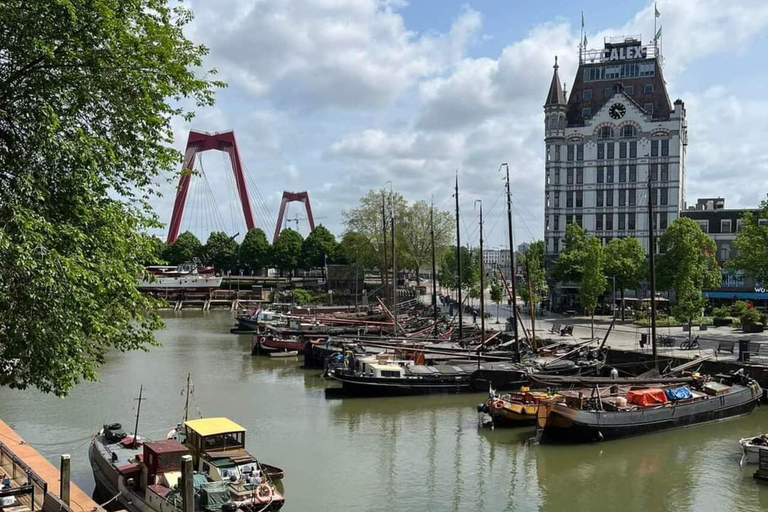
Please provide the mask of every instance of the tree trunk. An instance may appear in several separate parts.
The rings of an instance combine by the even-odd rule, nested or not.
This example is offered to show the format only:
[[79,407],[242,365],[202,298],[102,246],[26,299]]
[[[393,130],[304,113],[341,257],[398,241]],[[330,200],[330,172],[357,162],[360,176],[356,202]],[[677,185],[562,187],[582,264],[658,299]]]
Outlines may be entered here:
[[625,291],[622,286],[621,291],[621,318],[622,322],[625,321]]
[[591,338],[594,339],[594,309],[592,309],[591,312]]
[[416,276],[417,284],[419,287],[421,283],[420,272],[420,266],[417,264],[415,268],[416,272]]

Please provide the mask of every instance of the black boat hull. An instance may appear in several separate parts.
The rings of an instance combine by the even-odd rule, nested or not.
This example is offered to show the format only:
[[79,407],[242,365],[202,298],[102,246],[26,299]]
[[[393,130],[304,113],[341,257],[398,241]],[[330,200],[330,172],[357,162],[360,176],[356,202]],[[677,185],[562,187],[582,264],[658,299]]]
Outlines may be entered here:
[[409,379],[377,378],[333,375],[331,376],[342,383],[342,396],[404,396],[434,394],[454,394],[472,391],[468,378],[460,381],[417,381]]
[[[539,442],[551,444],[576,443],[588,443],[629,437],[716,421],[751,413],[758,404],[759,395],[745,400],[735,400],[726,402],[725,397],[713,397],[708,399],[715,404],[699,404],[693,403],[658,409],[650,409],[631,416],[627,413],[578,411],[577,415],[572,414],[573,411],[563,411],[556,408],[550,411]],[[610,421],[606,415],[627,414],[626,421]],[[639,421],[640,415],[645,415],[644,421]],[[600,422],[600,415],[607,421]],[[688,407],[691,410],[681,410]]]

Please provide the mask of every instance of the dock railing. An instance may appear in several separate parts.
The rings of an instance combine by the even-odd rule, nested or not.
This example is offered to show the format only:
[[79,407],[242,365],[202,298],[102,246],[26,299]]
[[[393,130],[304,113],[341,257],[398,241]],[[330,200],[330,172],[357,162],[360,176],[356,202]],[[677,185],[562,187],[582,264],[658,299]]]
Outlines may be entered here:
[[[19,496],[17,500],[32,510],[42,510],[48,495],[48,490],[47,483],[25,463],[18,458],[8,446],[0,441],[0,471],[14,482],[14,487],[20,487],[26,485],[32,485],[33,491],[31,496]],[[62,503],[63,510],[72,510]]]

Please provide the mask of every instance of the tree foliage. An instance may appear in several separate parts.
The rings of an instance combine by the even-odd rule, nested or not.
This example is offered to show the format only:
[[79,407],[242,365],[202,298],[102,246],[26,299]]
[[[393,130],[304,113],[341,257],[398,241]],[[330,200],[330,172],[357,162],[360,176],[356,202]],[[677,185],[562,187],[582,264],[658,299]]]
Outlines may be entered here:
[[647,276],[648,269],[645,250],[636,238],[627,237],[625,238],[614,238],[604,247],[605,257],[605,272],[606,276],[615,278],[615,287],[620,291],[622,305],[621,310],[623,320],[624,317],[624,297],[626,289],[636,289],[641,281]]
[[589,236],[586,241],[583,255],[580,294],[580,301],[583,309],[593,315],[598,303],[599,297],[605,292],[607,284],[607,280],[604,274],[604,259],[603,248],[597,238],[593,236]]
[[300,261],[303,239],[301,235],[296,231],[287,227],[281,231],[276,242],[272,245],[272,265],[281,272],[287,271],[292,273],[298,268]]
[[[460,252],[462,270],[461,283],[463,290],[470,290],[478,288],[480,272],[479,269],[479,251],[475,250],[471,250],[466,247],[462,246]],[[458,289],[457,279],[458,273],[457,268],[456,247],[447,247],[443,252],[440,262],[440,269],[438,275],[438,280],[442,286],[452,289]]]
[[552,273],[554,278],[559,282],[579,282],[584,271],[584,265],[589,237],[584,229],[575,223],[567,224],[565,238],[565,246],[559,254],[553,264]]
[[0,383],[15,388],[38,387],[41,391],[64,395],[82,378],[96,380],[98,367],[107,351],[145,348],[155,343],[153,331],[161,326],[152,299],[137,292],[136,279],[153,253],[153,243],[143,232],[158,225],[146,201],[155,191],[155,177],[175,172],[181,157],[173,148],[172,120],[179,116],[191,118],[184,105],[211,105],[216,83],[195,75],[207,50],[188,41],[182,32],[192,15],[180,4],[170,8],[164,0],[102,0],[36,1],[6,0],[0,6],[0,217]]
[[202,245],[195,235],[188,231],[179,235],[175,243],[167,244],[163,252],[163,258],[171,265],[177,265],[185,262],[189,262],[196,258],[201,258],[203,251]]
[[490,300],[495,303],[498,304],[502,302],[504,298],[504,287],[502,283],[498,279],[494,278],[491,283],[490,288]]
[[546,279],[546,272],[544,268],[544,244],[543,240],[539,240],[530,244],[528,250],[524,253],[519,255],[518,262],[518,266],[522,271],[526,281],[524,285],[518,288],[524,301],[529,302],[527,281],[530,280],[533,297],[539,297],[541,293],[547,290]]
[[270,264],[270,246],[265,233],[261,228],[255,228],[248,231],[241,244],[240,249],[240,264],[254,273],[266,267]]
[[406,203],[402,196],[396,192],[391,195],[389,191],[379,190],[372,190],[361,198],[358,206],[350,210],[343,210],[342,215],[345,226],[345,233],[354,233],[367,239],[368,243],[374,250],[375,265],[379,268],[383,267],[384,243],[382,208],[386,219],[387,231],[386,235],[388,259],[387,264],[390,268],[392,263],[390,251],[391,245],[391,231],[392,205],[395,204],[396,249],[399,254],[399,249],[403,246],[401,224],[405,215]]
[[660,239],[660,250],[662,254],[657,265],[657,284],[660,289],[671,289],[675,291],[675,303],[671,309],[674,316],[681,321],[690,323],[701,314],[706,302],[702,295],[702,289],[718,287],[721,282],[721,273],[715,257],[716,244],[699,226],[695,221],[689,218],[678,218],[669,226]]
[[729,266],[740,269],[760,283],[768,283],[768,225],[761,225],[758,220],[768,218],[768,201],[761,202],[761,211],[756,215],[751,212],[746,212],[742,217],[742,224],[734,242],[734,247],[737,251],[735,258],[731,261]]
[[337,251],[337,242],[335,236],[326,228],[322,225],[318,225],[310,233],[304,241],[302,245],[300,261],[302,266],[306,269],[320,267],[324,267],[326,261],[333,264]]
[[204,259],[205,263],[211,265],[218,271],[222,273],[235,269],[237,265],[238,245],[234,238],[221,231],[210,232],[209,237],[203,249]]
[[422,267],[431,265],[432,238],[431,233],[431,219],[434,225],[435,254],[440,254],[451,242],[453,235],[453,218],[449,212],[435,209],[431,218],[430,214],[431,206],[425,201],[417,201],[405,208],[401,221],[397,224],[401,230],[402,249],[398,255],[398,267],[412,269],[417,273],[417,281],[420,282],[419,272]]
[[343,236],[337,248],[337,252],[335,258],[335,262],[358,265],[363,268],[374,268],[382,264],[379,260],[375,246],[370,241],[369,237],[360,233],[347,231]]

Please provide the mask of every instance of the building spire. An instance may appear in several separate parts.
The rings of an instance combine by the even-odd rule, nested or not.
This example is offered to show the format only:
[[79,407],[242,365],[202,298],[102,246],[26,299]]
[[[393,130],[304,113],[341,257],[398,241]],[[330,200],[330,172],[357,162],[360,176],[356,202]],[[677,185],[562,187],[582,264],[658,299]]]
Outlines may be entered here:
[[566,105],[565,95],[559,77],[558,70],[559,68],[557,55],[555,57],[554,72],[549,91],[545,104],[545,107],[555,105]]

